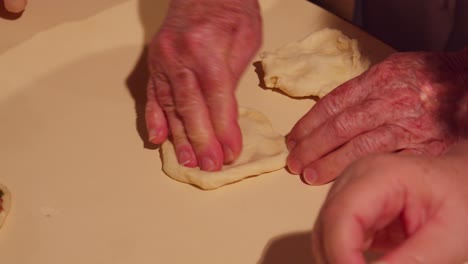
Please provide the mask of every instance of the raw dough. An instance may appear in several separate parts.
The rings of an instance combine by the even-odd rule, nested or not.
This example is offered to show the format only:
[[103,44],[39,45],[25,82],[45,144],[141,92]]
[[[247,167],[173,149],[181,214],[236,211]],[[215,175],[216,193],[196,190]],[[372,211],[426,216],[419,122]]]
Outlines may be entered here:
[[173,144],[167,140],[162,146],[163,171],[170,177],[178,181],[195,185],[203,189],[214,189],[230,183],[236,182],[252,176],[285,168],[288,151],[285,142],[285,137],[275,131],[267,118],[261,113],[251,109],[239,108],[239,124],[242,132],[243,142],[242,152],[237,160],[231,164],[223,166],[222,171],[212,172],[202,171],[198,168],[189,168],[179,164],[175,153]]
[[11,195],[9,191],[4,185],[0,184],[0,228],[1,228],[6,219],[7,216],[10,210],[11,200]]
[[322,97],[341,84],[365,71],[369,66],[369,60],[362,57],[359,51],[357,40],[351,39],[338,30],[326,28],[313,33],[301,41],[290,43],[280,48],[274,52],[265,52],[261,54],[263,70],[265,74],[264,81],[267,87],[272,88],[278,88],[287,94],[294,97],[317,96]]

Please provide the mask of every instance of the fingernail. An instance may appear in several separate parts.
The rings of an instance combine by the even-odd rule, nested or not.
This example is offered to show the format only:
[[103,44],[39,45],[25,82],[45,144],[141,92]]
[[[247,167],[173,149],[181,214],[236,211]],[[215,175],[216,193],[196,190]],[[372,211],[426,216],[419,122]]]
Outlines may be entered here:
[[212,171],[216,170],[216,165],[214,161],[211,158],[205,157],[201,159],[201,169],[207,171]]
[[287,143],[287,147],[290,152],[296,145],[296,141],[292,140],[289,140]]
[[232,150],[229,146],[225,145],[223,145],[224,156],[225,162],[229,163],[233,161],[234,161],[234,154]]
[[301,174],[302,170],[302,165],[297,159],[290,157],[287,162],[288,168],[289,169],[291,173],[296,174]]
[[148,132],[149,141],[152,142],[153,140],[153,139],[157,138],[158,134],[158,131],[154,129],[150,129]]
[[19,13],[23,11],[25,7],[24,7],[20,1],[5,1],[5,3],[4,4],[7,11],[15,13]]
[[193,159],[191,154],[187,151],[185,150],[183,150],[179,153],[178,158],[180,164],[185,166],[191,163],[192,163]]
[[317,179],[317,173],[314,169],[310,168],[306,168],[303,173],[304,181],[305,179],[306,183],[311,185],[315,183]]

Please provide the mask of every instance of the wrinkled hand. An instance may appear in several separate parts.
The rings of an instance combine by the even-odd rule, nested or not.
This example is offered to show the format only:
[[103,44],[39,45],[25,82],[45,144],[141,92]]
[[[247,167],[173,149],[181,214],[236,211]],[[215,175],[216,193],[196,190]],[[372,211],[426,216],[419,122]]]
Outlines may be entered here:
[[23,12],[27,4],[27,0],[4,0],[4,4],[6,9],[10,12],[14,13],[18,13]]
[[396,152],[401,151],[437,155],[442,153],[457,140],[460,132],[460,118],[466,117],[466,103],[468,61],[466,51],[455,53],[402,53],[393,55],[381,63],[376,65],[361,75],[343,84],[322,99],[303,117],[298,121],[287,138],[290,151],[288,166],[292,173],[302,174],[308,184],[322,184],[331,181],[348,165],[359,158],[371,153]]
[[238,116],[235,89],[240,76],[261,44],[261,19],[257,0],[172,0],[164,24],[150,45],[149,58],[150,77],[147,92],[146,120],[150,141],[157,144],[164,142],[170,134],[176,149],[179,163],[191,167],[199,166],[202,170],[213,171],[221,169],[223,162],[228,163],[236,159],[240,153],[242,144],[241,132],[237,121]]
[[383,254],[382,263],[390,264],[421,263],[463,263],[468,260],[468,177],[468,144],[466,140],[463,144],[457,144],[451,151],[441,157],[430,157],[422,155],[394,154],[384,154],[367,157],[349,166],[338,178],[332,187],[319,215],[313,232],[312,247],[317,263],[356,264],[365,263],[362,252],[368,249]]

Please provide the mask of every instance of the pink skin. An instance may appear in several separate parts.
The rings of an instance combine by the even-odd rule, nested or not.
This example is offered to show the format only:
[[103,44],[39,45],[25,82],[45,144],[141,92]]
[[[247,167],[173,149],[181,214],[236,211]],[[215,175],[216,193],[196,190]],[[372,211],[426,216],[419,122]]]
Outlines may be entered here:
[[26,0],[5,0],[3,1],[6,9],[7,10],[10,12],[15,13],[21,13],[26,7],[28,1]]
[[302,174],[306,182],[317,185],[332,181],[346,166],[361,157],[373,153],[396,152],[400,151],[436,155],[444,153],[448,147],[457,141],[461,132],[460,118],[468,116],[463,103],[467,101],[468,49],[458,53],[400,53],[391,56],[381,63],[376,65],[360,76],[345,83],[323,98],[303,117],[299,120],[287,137],[288,147],[290,151],[287,164],[293,174]]
[[468,178],[465,174],[468,170],[468,140],[454,145],[451,151],[437,158],[432,156],[400,154],[383,154],[366,157],[348,167],[338,178],[332,187],[316,222],[312,236],[312,249],[317,263],[356,264],[365,264],[363,252],[367,250],[383,253],[382,263],[390,264],[423,263],[463,263],[468,261],[468,236],[462,234],[468,234]]
[[147,91],[146,120],[150,141],[156,144],[164,142],[170,135],[175,147],[179,163],[189,167],[199,166],[202,170],[211,171],[220,170],[223,164],[234,161],[240,153],[242,144],[241,133],[237,120],[238,116],[235,89],[242,73],[261,44],[261,19],[257,0],[172,0],[164,24],[154,38],[149,48],[149,66],[151,74]]

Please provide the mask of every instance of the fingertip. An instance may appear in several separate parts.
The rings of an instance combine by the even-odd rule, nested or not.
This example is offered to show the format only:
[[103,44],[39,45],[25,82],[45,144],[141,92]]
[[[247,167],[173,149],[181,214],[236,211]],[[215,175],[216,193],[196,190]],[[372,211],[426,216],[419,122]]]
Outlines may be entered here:
[[148,139],[150,143],[157,144],[162,144],[168,137],[168,133],[169,135],[168,129],[165,118],[163,120],[159,120],[154,116],[158,115],[153,112],[147,112],[146,117],[146,126],[148,135]]
[[[318,161],[313,163],[304,168],[302,175],[303,179],[307,184],[316,186],[321,185],[327,184],[333,181],[334,181],[338,174],[336,172],[333,167],[329,169],[322,166],[326,165],[320,160]],[[334,165],[329,165],[332,166]]]
[[148,136],[149,142],[153,143],[154,144],[161,144],[165,142],[163,141],[166,141],[168,137],[168,134],[167,129],[149,129],[148,132]]
[[240,155],[242,150],[242,136],[240,130],[240,128],[237,128],[231,135],[230,134],[231,138],[222,140],[222,144],[224,159],[224,163],[227,164],[234,162]]
[[242,150],[242,146],[243,142],[241,129],[238,122],[239,116],[237,106],[238,104],[232,103],[230,108],[221,109],[217,111],[216,110],[211,110],[211,114],[216,137],[222,147],[224,158],[224,163],[228,164],[233,162],[239,157]]
[[5,0],[4,3],[6,10],[13,13],[19,13],[23,12],[26,6],[27,2],[26,0]]
[[204,171],[207,171],[212,172],[221,170],[222,166],[222,163],[218,161],[213,157],[207,156],[203,157],[202,156],[200,163],[200,169]]
[[236,155],[234,153],[232,149],[229,145],[223,145],[224,161],[224,163],[228,163],[227,164],[232,162],[236,159]]
[[297,175],[301,174],[303,170],[303,166],[301,162],[295,157],[291,155],[289,155],[289,156],[287,159],[287,167],[290,172]]
[[222,169],[223,165],[224,158],[222,146],[220,144],[217,140],[213,139],[205,142],[202,146],[193,146],[194,154],[198,162],[198,165],[201,170],[211,172],[219,171]]
[[168,137],[169,132],[167,122],[163,111],[157,102],[154,96],[154,91],[149,87],[145,111],[145,119],[149,142],[156,144],[160,144],[164,142]]
[[302,175],[305,182],[309,185],[315,185],[318,179],[318,175],[316,170],[310,167],[306,167],[308,168],[304,169],[303,175]]
[[192,168],[197,167],[198,163],[194,153],[192,149],[188,147],[189,148],[182,148],[178,151],[178,155],[177,156],[179,164],[180,164],[186,167]]
[[287,142],[287,147],[288,151],[292,151],[293,149],[297,144],[297,142],[293,139],[289,139],[288,137]]

